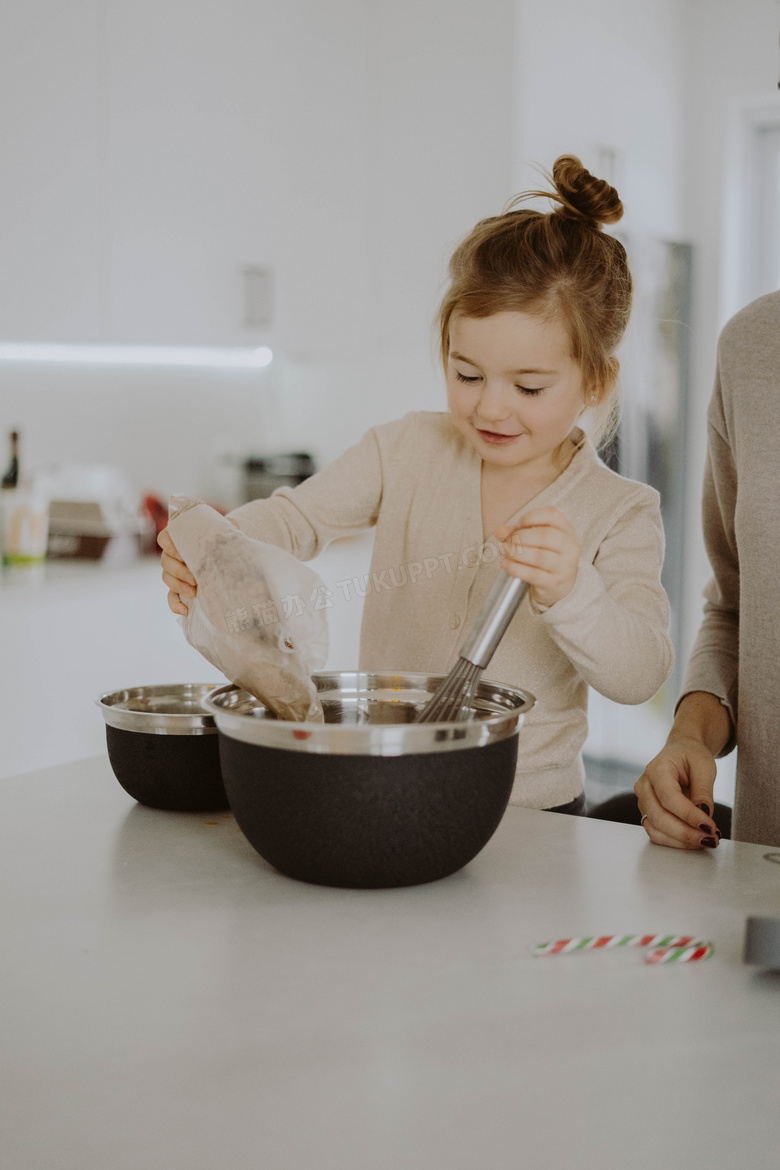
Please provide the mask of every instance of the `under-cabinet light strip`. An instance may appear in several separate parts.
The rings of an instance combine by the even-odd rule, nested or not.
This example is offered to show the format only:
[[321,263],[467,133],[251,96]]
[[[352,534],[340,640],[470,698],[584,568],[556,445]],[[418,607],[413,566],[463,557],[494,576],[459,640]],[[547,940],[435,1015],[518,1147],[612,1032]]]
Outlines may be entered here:
[[269,365],[274,357],[269,347],[194,347],[52,344],[0,342],[0,361],[111,365],[184,366],[230,368],[262,368]]

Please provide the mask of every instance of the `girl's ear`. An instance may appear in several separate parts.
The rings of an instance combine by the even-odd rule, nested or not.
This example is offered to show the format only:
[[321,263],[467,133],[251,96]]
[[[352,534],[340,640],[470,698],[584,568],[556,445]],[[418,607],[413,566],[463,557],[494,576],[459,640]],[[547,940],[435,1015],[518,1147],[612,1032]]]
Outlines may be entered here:
[[585,388],[585,406],[592,408],[603,402],[611,396],[615,389],[618,380],[620,365],[617,358],[613,357],[609,359],[609,368],[604,379],[601,383],[594,381]]
[[591,409],[597,406],[603,395],[599,391],[599,386],[595,381],[591,381],[583,386],[583,409]]

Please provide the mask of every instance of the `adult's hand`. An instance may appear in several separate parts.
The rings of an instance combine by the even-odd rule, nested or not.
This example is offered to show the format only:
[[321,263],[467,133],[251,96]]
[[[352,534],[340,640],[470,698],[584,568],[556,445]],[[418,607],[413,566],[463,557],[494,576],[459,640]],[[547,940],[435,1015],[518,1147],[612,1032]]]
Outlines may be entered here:
[[716,773],[715,758],[699,740],[690,737],[668,741],[662,750],[648,765],[635,785],[640,811],[643,815],[643,826],[653,843],[681,849],[714,848],[720,836],[709,812],[713,807],[713,789]]
[[723,748],[731,736],[730,716],[716,696],[703,692],[692,692],[682,700],[666,745],[648,765],[635,785],[643,826],[652,842],[680,849],[715,848],[721,837],[712,817],[714,807],[713,790],[716,774],[715,757]]

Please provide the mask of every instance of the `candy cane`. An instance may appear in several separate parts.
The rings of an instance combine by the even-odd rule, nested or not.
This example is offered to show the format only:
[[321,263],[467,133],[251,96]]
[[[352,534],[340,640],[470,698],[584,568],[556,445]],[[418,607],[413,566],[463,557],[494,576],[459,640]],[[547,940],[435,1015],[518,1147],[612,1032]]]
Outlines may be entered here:
[[645,956],[645,964],[655,964],[675,962],[685,962],[702,960],[710,957],[714,949],[711,943],[701,942],[693,945],[677,947],[669,947],[652,951]]
[[604,949],[627,946],[645,947],[650,946],[657,948],[684,947],[704,943],[695,936],[675,935],[620,935],[592,936],[560,940],[540,944],[533,948],[533,955],[543,956],[589,949]]

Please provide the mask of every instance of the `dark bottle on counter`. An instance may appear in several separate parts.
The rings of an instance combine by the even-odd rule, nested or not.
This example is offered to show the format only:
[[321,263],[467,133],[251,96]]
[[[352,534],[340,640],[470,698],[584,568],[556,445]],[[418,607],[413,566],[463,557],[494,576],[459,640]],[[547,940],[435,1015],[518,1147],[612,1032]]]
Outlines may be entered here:
[[8,468],[2,479],[2,489],[12,489],[17,487],[19,483],[19,466],[18,447],[19,435],[17,431],[13,431],[10,435],[10,460]]

